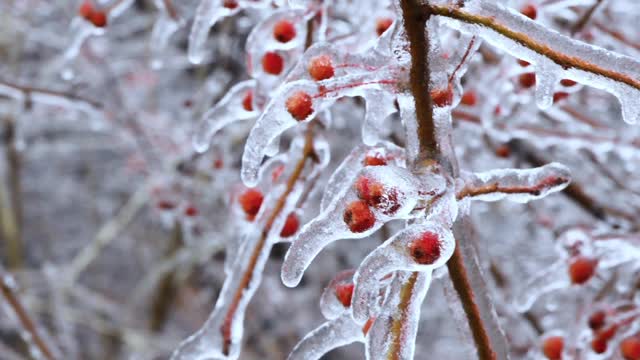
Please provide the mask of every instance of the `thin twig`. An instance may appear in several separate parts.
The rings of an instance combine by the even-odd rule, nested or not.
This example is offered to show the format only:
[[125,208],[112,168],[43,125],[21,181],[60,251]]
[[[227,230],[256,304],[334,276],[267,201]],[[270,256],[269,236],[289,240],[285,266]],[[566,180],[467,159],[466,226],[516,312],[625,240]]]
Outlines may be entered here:
[[596,0],[594,4],[586,11],[584,15],[580,17],[580,18],[574,25],[571,29],[571,34],[573,35],[581,31],[589,21],[592,17],[595,12],[602,2],[602,0]]

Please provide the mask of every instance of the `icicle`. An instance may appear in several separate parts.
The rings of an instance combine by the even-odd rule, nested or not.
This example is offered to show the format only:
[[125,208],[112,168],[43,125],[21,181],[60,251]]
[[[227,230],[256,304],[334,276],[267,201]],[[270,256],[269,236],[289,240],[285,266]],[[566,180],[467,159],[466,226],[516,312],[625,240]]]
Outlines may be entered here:
[[296,345],[291,353],[288,357],[288,360],[315,360],[319,359],[325,354],[331,350],[357,341],[363,341],[364,337],[361,327],[352,320],[349,314],[344,314],[338,318],[326,322],[308,334]]
[[189,37],[188,52],[189,61],[194,64],[200,64],[205,58],[207,51],[205,45],[210,30],[216,22],[225,17],[231,16],[240,11],[240,6],[232,9],[222,6],[222,0],[201,0],[197,8]]

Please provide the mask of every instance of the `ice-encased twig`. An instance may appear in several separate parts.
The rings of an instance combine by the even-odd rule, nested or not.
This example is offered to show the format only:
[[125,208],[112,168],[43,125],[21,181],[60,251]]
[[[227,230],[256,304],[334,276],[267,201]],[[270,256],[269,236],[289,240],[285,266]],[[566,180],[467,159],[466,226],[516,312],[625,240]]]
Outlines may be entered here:
[[364,337],[361,326],[355,323],[349,314],[347,313],[335,319],[327,321],[305,336],[294,348],[288,357],[288,360],[315,360],[319,359],[325,354],[331,350],[358,341],[363,341]]

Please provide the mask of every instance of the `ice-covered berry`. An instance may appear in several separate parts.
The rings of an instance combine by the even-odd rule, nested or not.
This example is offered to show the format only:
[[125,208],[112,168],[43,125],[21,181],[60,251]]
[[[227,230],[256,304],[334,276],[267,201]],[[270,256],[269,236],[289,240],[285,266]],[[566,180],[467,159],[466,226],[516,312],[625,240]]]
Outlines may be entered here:
[[262,192],[256,189],[248,189],[243,193],[239,196],[239,202],[244,212],[251,218],[255,216],[259,211],[262,204],[264,198]]
[[594,275],[597,264],[596,260],[583,257],[577,257],[570,262],[568,270],[570,279],[573,284],[583,284],[587,282]]
[[445,89],[437,89],[431,91],[431,96],[433,103],[434,107],[443,107],[451,105],[453,100],[453,91],[451,86],[449,86]]
[[383,156],[379,154],[374,154],[376,155],[367,155],[363,160],[363,165],[366,166],[382,166],[387,165],[387,161],[386,160]]
[[242,105],[244,110],[249,112],[253,111],[253,92],[249,89],[245,94],[243,98]]
[[292,40],[296,35],[296,29],[293,23],[287,20],[279,20],[274,26],[273,31],[273,35],[276,40],[282,43],[286,43]]
[[343,220],[352,232],[357,233],[365,232],[373,227],[375,223],[375,216],[367,204],[367,203],[361,200],[357,200],[350,203],[346,208],[343,215]]
[[313,105],[311,96],[307,93],[302,91],[298,91],[292,95],[287,99],[285,104],[287,110],[295,120],[302,121],[314,112]]
[[606,321],[606,314],[604,311],[600,310],[591,314],[588,319],[588,324],[589,328],[595,331],[598,330],[604,326]]
[[468,91],[463,94],[463,95],[460,102],[464,105],[469,106],[475,106],[477,103],[477,97],[474,91]]
[[344,284],[339,284],[335,286],[335,294],[337,298],[344,307],[349,307],[351,304],[354,287],[354,283],[342,283]]
[[238,7],[238,3],[237,0],[224,0],[223,3],[223,7],[227,8],[228,9],[234,9]]
[[637,335],[628,337],[621,342],[619,347],[621,355],[623,356],[625,360],[640,360],[640,337]]
[[559,336],[551,336],[544,339],[542,346],[542,351],[545,357],[550,360],[558,360],[562,359],[562,354],[564,346],[564,341],[563,337]]
[[94,10],[90,15],[89,17],[89,21],[95,26],[101,28],[106,26],[107,24],[107,16],[105,12],[103,11]]
[[281,237],[289,237],[293,235],[298,231],[299,225],[299,221],[298,216],[294,213],[290,213],[287,217],[284,225],[280,234]]
[[520,85],[524,88],[529,88],[533,87],[536,83],[536,77],[535,73],[531,72],[527,73],[524,73],[519,76],[519,81]]
[[323,80],[328,79],[334,76],[334,68],[331,59],[328,55],[320,55],[311,59],[309,63],[308,70],[310,75],[314,80],[319,81]]
[[279,75],[283,71],[284,67],[284,59],[278,53],[274,52],[266,52],[262,59],[262,65],[264,72],[273,75]]
[[537,8],[532,4],[528,4],[524,6],[520,11],[522,14],[534,20],[536,19],[537,15]]
[[380,18],[376,20],[376,33],[380,36],[392,25],[393,21],[393,19],[389,18]]
[[430,265],[436,262],[441,257],[441,246],[438,234],[430,231],[426,231],[409,244],[409,253],[416,263],[424,265]]
[[78,10],[78,15],[88,20],[94,10],[93,4],[90,0],[87,0],[83,1]]

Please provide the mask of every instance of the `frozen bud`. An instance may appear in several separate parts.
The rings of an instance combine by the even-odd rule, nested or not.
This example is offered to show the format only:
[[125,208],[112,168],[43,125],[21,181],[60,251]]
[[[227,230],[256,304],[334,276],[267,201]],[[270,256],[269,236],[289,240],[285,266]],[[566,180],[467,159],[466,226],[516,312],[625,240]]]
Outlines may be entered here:
[[313,113],[313,104],[311,96],[308,93],[301,91],[296,92],[287,99],[285,103],[286,108],[293,118],[299,121],[303,121],[310,115]]
[[346,208],[343,215],[343,219],[351,231],[357,233],[365,232],[374,226],[375,222],[375,216],[365,201],[352,201]]

